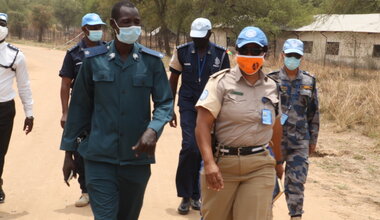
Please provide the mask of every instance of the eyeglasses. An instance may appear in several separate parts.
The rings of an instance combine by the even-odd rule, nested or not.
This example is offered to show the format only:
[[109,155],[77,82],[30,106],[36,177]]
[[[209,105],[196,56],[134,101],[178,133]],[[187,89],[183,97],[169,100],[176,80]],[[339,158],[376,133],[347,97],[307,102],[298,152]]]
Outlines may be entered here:
[[297,59],[299,59],[303,56],[297,53],[289,53],[284,55],[287,57],[293,57]]
[[260,55],[263,51],[263,49],[262,48],[254,47],[246,47],[242,46],[244,47],[238,48],[238,50],[239,54],[244,55],[249,55],[256,56]]

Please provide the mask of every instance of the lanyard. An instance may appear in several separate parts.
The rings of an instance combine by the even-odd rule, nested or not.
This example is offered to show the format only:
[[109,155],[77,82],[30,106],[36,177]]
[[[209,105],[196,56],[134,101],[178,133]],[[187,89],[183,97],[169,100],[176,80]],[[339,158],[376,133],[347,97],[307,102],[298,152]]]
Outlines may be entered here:
[[205,66],[207,55],[206,53],[204,57],[204,58],[202,62],[203,63],[201,63],[198,53],[197,54],[198,70],[198,80],[199,84],[201,81],[201,77]]

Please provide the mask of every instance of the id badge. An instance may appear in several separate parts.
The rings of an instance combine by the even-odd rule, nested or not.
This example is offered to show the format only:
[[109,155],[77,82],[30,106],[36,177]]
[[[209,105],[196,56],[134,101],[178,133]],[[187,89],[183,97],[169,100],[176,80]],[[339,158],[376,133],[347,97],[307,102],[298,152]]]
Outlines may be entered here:
[[288,115],[283,113],[282,114],[280,120],[281,125],[284,125],[286,122],[288,118]]
[[272,113],[271,111],[267,109],[263,109],[262,112],[262,123],[265,125],[272,125]]

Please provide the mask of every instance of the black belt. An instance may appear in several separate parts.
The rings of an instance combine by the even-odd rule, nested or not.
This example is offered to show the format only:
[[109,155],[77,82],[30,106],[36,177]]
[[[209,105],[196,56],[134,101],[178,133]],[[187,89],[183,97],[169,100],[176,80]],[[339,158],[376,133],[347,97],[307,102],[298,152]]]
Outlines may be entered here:
[[12,100],[4,102],[0,102],[0,106],[6,106],[13,103],[14,102],[13,98]]
[[234,155],[241,156],[254,154],[262,152],[264,152],[267,145],[266,143],[265,145],[255,146],[240,147],[236,147],[220,146],[219,152],[220,156],[229,155]]

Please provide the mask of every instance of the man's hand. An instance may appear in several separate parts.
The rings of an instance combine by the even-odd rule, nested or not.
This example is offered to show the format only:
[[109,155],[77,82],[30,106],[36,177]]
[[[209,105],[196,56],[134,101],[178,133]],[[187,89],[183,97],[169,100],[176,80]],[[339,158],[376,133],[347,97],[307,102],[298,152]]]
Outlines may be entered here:
[[171,121],[169,122],[170,126],[176,128],[177,126],[177,118],[175,113],[173,110],[173,113]]
[[69,186],[70,186],[69,182],[70,174],[73,173],[73,175],[72,177],[76,178],[76,168],[75,163],[73,159],[73,152],[67,151],[66,150],[64,161],[63,167],[62,169],[65,183]]
[[284,171],[283,164],[277,164],[275,167],[277,177],[281,179],[282,179],[282,178]]
[[33,128],[33,123],[34,119],[31,115],[31,117],[26,117],[24,123],[23,130],[23,132],[24,130],[26,135],[31,132]]
[[214,191],[219,191],[224,188],[224,184],[221,172],[220,172],[219,168],[215,162],[213,161],[212,161],[208,164],[204,163],[204,169],[206,180],[208,190],[209,189],[216,190]]
[[309,155],[310,155],[315,152],[316,148],[316,144],[310,144],[309,147]]
[[67,118],[67,113],[63,113],[60,121],[61,127],[64,128]]
[[136,151],[136,157],[140,156],[139,155],[139,153],[147,153],[149,157],[150,156],[154,156],[155,155],[155,151],[157,140],[157,134],[153,129],[149,128],[148,128],[141,137],[136,145],[132,147],[132,150]]

